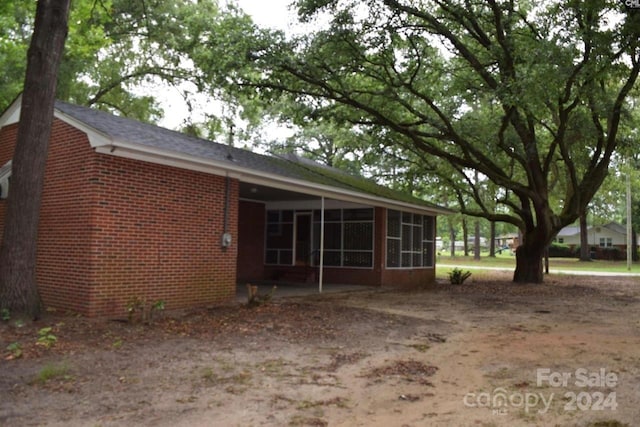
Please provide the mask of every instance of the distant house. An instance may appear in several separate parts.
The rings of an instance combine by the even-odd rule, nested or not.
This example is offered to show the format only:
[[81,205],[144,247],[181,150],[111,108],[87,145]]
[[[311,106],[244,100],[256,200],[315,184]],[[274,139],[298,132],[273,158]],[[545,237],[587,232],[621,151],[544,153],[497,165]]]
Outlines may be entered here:
[[[168,309],[208,305],[235,298],[236,283],[281,280],[310,282],[345,283],[381,286],[411,286],[432,283],[435,279],[435,245],[436,215],[450,212],[443,208],[378,185],[370,181],[293,156],[265,156],[68,103],[56,102],[47,164],[38,239],[37,279],[45,305],[90,316],[122,316],[131,299],[164,300]],[[19,97],[0,117],[0,228],[4,222],[14,152],[21,102]]]
[[[464,241],[460,240],[461,241],[456,241],[454,242],[454,246],[456,251],[463,251],[464,249]],[[475,243],[475,236],[469,236],[467,239],[467,247],[470,249],[474,247]],[[479,238],[480,242],[480,247],[484,249],[488,248],[488,245],[487,240],[484,236]]]
[[[588,227],[587,232],[588,245],[593,255],[599,258],[607,251],[614,251],[617,249],[621,254],[626,252],[627,244],[627,234],[625,226],[615,222],[610,222],[609,224]],[[581,245],[580,230],[580,226],[568,226],[559,231],[554,241],[558,243],[568,245],[572,250],[576,250]]]
[[515,250],[519,245],[519,235],[516,233],[510,233],[502,235],[495,237],[495,244],[497,248],[502,248],[507,247],[512,250]]
[[[618,247],[622,249],[626,249],[627,242],[626,227],[615,222],[611,222],[604,225],[588,227],[587,232],[588,244],[591,246],[605,248]],[[555,242],[572,246],[578,246],[581,244],[580,237],[580,226],[567,226],[561,230],[556,237]]]

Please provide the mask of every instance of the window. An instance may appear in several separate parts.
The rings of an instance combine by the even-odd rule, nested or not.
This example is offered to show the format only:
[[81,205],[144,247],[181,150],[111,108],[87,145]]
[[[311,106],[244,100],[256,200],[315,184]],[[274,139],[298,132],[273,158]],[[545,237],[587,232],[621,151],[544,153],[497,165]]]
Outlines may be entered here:
[[[360,209],[337,209],[325,211],[324,240],[324,253],[323,262],[325,266],[369,268],[373,267],[374,212],[370,207]],[[314,264],[319,266],[321,215],[320,211],[314,211]]]
[[293,265],[293,211],[267,211],[266,236],[266,240],[265,263],[272,265]]
[[[325,210],[324,217],[324,254],[323,261],[325,266],[369,268],[373,268],[374,234],[374,210],[370,208],[358,209],[335,209]],[[293,254],[294,224],[295,210],[269,210],[267,213],[265,263],[271,265],[293,265]],[[313,240],[312,259],[315,266],[319,265],[320,249],[321,210],[316,210],[312,212],[313,222],[312,238]]]
[[388,268],[409,268],[432,267],[434,262],[434,250],[435,222],[434,217],[392,210],[388,210],[387,215],[387,261],[386,263]]
[[605,238],[601,237],[599,240],[599,246],[602,247],[612,247],[612,238]]

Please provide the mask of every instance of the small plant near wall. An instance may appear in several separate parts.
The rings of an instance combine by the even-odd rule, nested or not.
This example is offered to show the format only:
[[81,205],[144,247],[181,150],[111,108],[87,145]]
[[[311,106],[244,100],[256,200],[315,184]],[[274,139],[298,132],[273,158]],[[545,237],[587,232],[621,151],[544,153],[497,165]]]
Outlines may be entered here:
[[151,305],[149,313],[149,321],[152,322],[154,318],[159,317],[160,317],[161,313],[165,310],[165,301],[163,300],[157,300]]
[[276,286],[273,286],[270,292],[266,294],[259,294],[257,286],[249,284],[247,284],[248,300],[247,307],[256,307],[270,302],[274,295],[277,288]]
[[57,341],[57,337],[52,333],[53,327],[43,327],[38,332],[38,338],[36,344],[44,347],[48,349],[52,347]]
[[459,285],[463,284],[465,280],[469,278],[472,274],[470,271],[463,272],[462,270],[458,268],[454,268],[448,275],[451,284],[454,285]]
[[129,323],[133,323],[144,320],[144,314],[146,301],[144,301],[137,297],[133,297],[127,302],[126,309],[128,321]]
[[10,352],[9,356],[6,357],[7,360],[11,360],[20,358],[22,356],[23,352],[22,348],[19,342],[13,342],[6,347],[6,350]]
[[165,309],[165,300],[158,300],[150,304],[148,303],[146,299],[142,299],[138,297],[134,297],[127,303],[126,308],[129,323],[136,323],[141,322],[147,324],[152,323],[153,319],[158,317]]

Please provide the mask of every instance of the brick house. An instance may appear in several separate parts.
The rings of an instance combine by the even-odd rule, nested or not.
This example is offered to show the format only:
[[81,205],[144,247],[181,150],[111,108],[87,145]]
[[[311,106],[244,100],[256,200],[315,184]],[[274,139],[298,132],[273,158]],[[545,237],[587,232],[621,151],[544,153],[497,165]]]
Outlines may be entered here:
[[[40,292],[45,305],[90,316],[123,316],[127,302],[133,299],[164,300],[168,309],[216,304],[234,298],[237,283],[247,281],[280,280],[301,281],[315,287],[317,282],[398,286],[417,286],[435,281],[435,215],[449,212],[436,206],[333,169],[293,156],[267,156],[215,143],[88,108],[56,102],[46,173],[38,241],[37,275]],[[3,224],[20,108],[20,97],[0,117],[0,220]]]

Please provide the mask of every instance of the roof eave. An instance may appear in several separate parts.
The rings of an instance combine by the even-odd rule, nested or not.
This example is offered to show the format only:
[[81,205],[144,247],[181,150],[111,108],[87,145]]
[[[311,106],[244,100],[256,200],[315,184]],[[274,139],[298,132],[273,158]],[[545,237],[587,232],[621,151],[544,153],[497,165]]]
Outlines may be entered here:
[[284,190],[303,193],[318,197],[323,197],[352,202],[369,204],[377,206],[416,212],[442,215],[451,214],[450,210],[415,204],[385,198],[368,194],[315,183],[259,171],[241,166],[235,166],[230,162],[223,162],[151,147],[120,141],[112,141],[111,145],[102,145],[95,148],[96,152],[104,154],[127,158],[165,165],[190,170],[235,178],[247,183],[267,186]]
[[[303,193],[318,197],[323,197],[368,204],[394,209],[424,213],[446,215],[454,212],[448,209],[432,206],[425,206],[364,193],[287,177],[238,166],[234,166],[232,162],[225,162],[202,158],[181,153],[115,139],[111,136],[96,129],[55,107],[54,112],[55,117],[85,133],[92,148],[99,153],[155,163],[191,170],[236,178],[244,182],[274,187],[280,189]],[[5,111],[0,118],[0,128],[4,126],[18,122],[21,108],[21,94]]]

